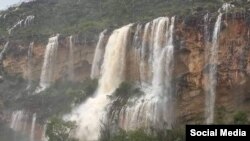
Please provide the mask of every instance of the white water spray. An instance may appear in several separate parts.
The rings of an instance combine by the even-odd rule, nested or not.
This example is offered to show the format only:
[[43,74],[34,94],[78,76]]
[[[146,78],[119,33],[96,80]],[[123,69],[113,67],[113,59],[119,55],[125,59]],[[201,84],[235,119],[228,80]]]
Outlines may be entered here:
[[100,129],[103,121],[105,121],[105,116],[106,114],[105,109],[107,105],[110,101],[109,102],[108,96],[112,94],[116,88],[118,88],[120,84],[124,79],[124,72],[126,56],[126,49],[128,41],[129,32],[132,25],[128,25],[114,31],[110,37],[106,46],[106,48],[102,70],[102,75],[99,82],[99,86],[95,96],[89,99],[77,109],[75,110],[69,118],[77,122],[78,128],[75,136],[83,141],[90,140],[98,140],[100,133]]
[[[144,91],[145,95],[138,100],[132,99],[128,103],[133,103],[133,107],[128,105],[121,110],[119,117],[120,117],[119,124],[123,129],[128,130],[132,130],[137,129],[143,127],[149,129],[152,127],[155,127],[159,129],[170,128],[173,122],[173,115],[172,90],[171,86],[173,63],[173,54],[174,48],[173,43],[174,17],[171,19],[171,23],[169,27],[169,19],[166,17],[160,17],[162,18],[155,19],[152,24],[152,29],[150,37],[152,46],[150,47],[153,52],[151,60],[149,59],[149,64],[152,60],[153,75],[152,82],[152,86],[146,86],[146,88],[142,88]],[[148,31],[149,24],[147,24],[144,30]],[[146,36],[147,32],[143,34]],[[144,46],[145,42],[141,45]]]

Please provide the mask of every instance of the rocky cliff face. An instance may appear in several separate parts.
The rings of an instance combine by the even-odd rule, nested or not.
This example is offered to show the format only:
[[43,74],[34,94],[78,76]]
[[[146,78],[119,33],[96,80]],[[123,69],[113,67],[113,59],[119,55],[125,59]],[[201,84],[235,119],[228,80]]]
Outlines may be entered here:
[[[208,24],[209,28],[209,37],[206,37],[204,33],[204,28],[205,24],[202,17],[199,16],[188,22],[177,18],[174,35],[174,78],[173,80],[177,99],[176,110],[178,118],[181,122],[198,123],[204,123],[205,92],[204,87],[207,83],[207,70],[210,64],[205,61],[206,55],[206,48],[211,47],[211,42],[206,43],[206,39],[211,41],[212,31],[215,21],[213,17]],[[233,16],[224,14],[222,22],[222,27],[219,40],[219,55],[217,80],[218,84],[216,90],[216,109],[217,115],[223,108],[229,115],[239,109],[245,110],[249,112],[249,96],[250,89],[248,86],[250,83],[249,79],[250,73],[250,46],[249,41],[250,35],[248,23],[245,17],[240,15]],[[20,75],[26,79],[31,74],[33,80],[38,81],[40,77],[46,44],[36,44],[35,42],[34,46],[32,64],[32,73],[28,74],[27,67],[27,51],[28,51],[27,47],[16,44],[12,44],[4,61],[4,70],[10,75]],[[75,81],[80,81],[90,76],[91,66],[94,54],[95,47],[95,43],[85,44],[86,45],[79,44],[76,40],[75,44],[74,59],[74,65]],[[57,80],[66,80],[68,76],[69,44],[69,40],[66,38],[59,40],[56,77]],[[134,53],[133,49],[129,49],[127,53],[126,80],[131,81],[149,81],[147,80],[140,80],[139,67],[137,56]],[[149,74],[149,78],[152,70],[147,65],[145,74]],[[227,115],[224,116],[225,120],[230,121],[231,119],[226,117]]]
[[[244,17],[240,16],[234,16],[237,18],[233,18],[227,15],[224,15],[222,25],[222,27],[219,39],[219,52],[218,56],[219,58],[217,64],[218,65],[216,95],[216,110],[215,108],[216,115],[215,120],[218,120],[218,115],[222,108],[227,114],[223,117],[225,121],[230,121],[228,114],[231,115],[235,111],[242,109],[249,111],[249,101],[248,103],[249,97],[249,61],[250,57],[249,50],[249,27]],[[208,85],[206,80],[208,77],[207,70],[210,64],[205,61],[206,56],[206,47],[211,47],[211,43],[206,44],[206,38],[204,34],[204,28],[205,24],[199,21],[196,21],[196,27],[191,27],[182,23],[176,29],[176,37],[179,41],[179,47],[176,51],[176,56],[175,71],[177,86],[177,93],[179,97],[178,103],[180,120],[187,121],[192,123],[204,121],[205,93],[204,86]]]
[[[39,81],[42,67],[44,59],[45,50],[46,48],[46,44],[38,44],[34,43],[34,46],[32,52],[33,56],[31,61],[31,65],[32,69],[31,73],[29,74],[28,67],[28,46],[30,45],[25,45],[11,44],[9,48],[8,53],[5,58],[3,62],[5,71],[8,75],[13,76],[20,76],[27,80],[30,75],[33,81]],[[82,44],[76,39],[74,43],[74,72],[76,76],[74,81],[80,81],[85,79],[89,77],[91,69],[91,65],[94,53],[95,47],[95,43],[90,43]],[[69,45],[69,38],[60,38],[59,41],[58,53],[56,61],[57,66],[56,71],[56,80],[67,80],[69,73]]]

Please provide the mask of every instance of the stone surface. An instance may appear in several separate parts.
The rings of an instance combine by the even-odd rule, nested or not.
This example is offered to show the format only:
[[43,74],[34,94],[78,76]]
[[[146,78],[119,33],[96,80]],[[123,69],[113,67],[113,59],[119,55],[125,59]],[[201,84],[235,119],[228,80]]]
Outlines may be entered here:
[[[195,26],[187,26],[182,21],[178,21],[175,28],[175,53],[174,78],[176,93],[176,113],[179,120],[183,122],[196,123],[200,123],[204,122],[204,117],[205,95],[204,88],[207,78],[206,69],[209,65],[205,60],[205,48],[204,23],[200,22]],[[244,19],[245,18],[231,19],[226,19],[224,18],[222,23],[223,27],[220,34],[219,47],[218,76],[218,81],[216,99],[216,110],[221,107],[223,107],[228,111],[236,110],[240,108],[244,109],[248,112],[250,112],[249,104],[250,96],[250,42],[250,34],[249,27]],[[81,45],[76,43],[76,48],[74,56],[76,60],[74,61],[76,81],[80,81],[89,77],[95,48],[95,44]],[[11,75],[20,75],[27,79],[27,47],[19,46],[12,46],[12,52],[8,54],[4,62],[4,68],[7,73]],[[68,40],[61,40],[59,45],[58,60],[58,67],[57,80],[62,80],[67,79],[68,55],[69,53]],[[136,81],[140,78],[137,57],[132,48],[127,51],[126,75],[126,79],[130,81]],[[44,53],[46,45],[44,44],[34,44],[34,52],[32,78],[37,81],[39,80],[42,66]],[[207,47],[211,47],[210,43]],[[213,27],[214,23],[210,25]],[[147,73],[151,72],[149,69]]]

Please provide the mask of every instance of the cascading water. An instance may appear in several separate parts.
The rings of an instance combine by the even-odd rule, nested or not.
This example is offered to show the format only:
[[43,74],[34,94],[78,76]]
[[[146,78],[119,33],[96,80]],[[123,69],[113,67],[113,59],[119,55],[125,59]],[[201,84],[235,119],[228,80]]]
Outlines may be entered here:
[[205,111],[206,123],[208,124],[212,124],[214,121],[214,111],[216,95],[217,76],[217,68],[218,56],[219,40],[218,42],[220,30],[221,27],[222,13],[220,13],[217,18],[217,21],[216,21],[213,33],[212,42],[212,46],[209,50],[209,59],[208,78],[208,83],[205,87],[206,91],[206,107]]
[[27,16],[24,22],[24,26],[26,26],[30,24],[32,24],[30,23],[34,20],[35,16],[34,15],[30,15],[28,16]]
[[54,73],[55,73],[57,57],[58,41],[59,35],[50,38],[48,44],[47,43],[44,59],[44,61],[41,74],[39,87],[37,88],[36,93],[38,93],[44,90],[49,87],[55,81],[55,77]]
[[145,82],[149,80],[149,75],[146,70],[149,70],[148,62],[149,60],[148,51],[149,53],[149,44],[150,28],[150,23],[148,23],[145,25],[144,32],[142,40],[142,46],[140,56],[141,57],[140,60],[140,77],[141,81]]
[[0,52],[0,79],[2,79],[2,76],[1,75],[3,74],[4,68],[3,62],[4,58],[5,55],[9,46],[9,42],[7,42],[4,46],[3,50]]
[[[132,48],[129,48],[128,53],[129,55],[126,57],[130,57],[128,59],[128,63],[126,63],[137,68],[136,72],[140,73],[141,69],[140,71],[141,67],[140,66],[142,61],[141,60],[141,46],[142,42],[141,38],[142,34],[142,28],[143,28],[142,24],[137,24],[133,38],[132,43]],[[142,85],[142,82],[144,82],[144,78],[140,78],[144,75],[139,75],[139,81]],[[130,54],[132,56],[129,56]],[[129,65],[128,67],[130,67]]]
[[24,19],[20,20],[14,25],[10,28],[8,29],[8,33],[11,34],[13,30],[19,27],[22,27],[24,20],[22,20]]
[[233,4],[228,3],[224,3],[220,9],[219,8],[219,12],[225,11],[226,15],[229,11],[229,10],[235,7]]
[[104,60],[102,68],[102,75],[99,81],[99,86],[95,95],[93,98],[90,98],[72,113],[68,118],[71,120],[76,121],[78,126],[76,133],[76,137],[84,141],[89,140],[97,140],[100,134],[101,123],[105,120],[105,109],[109,102],[108,96],[112,94],[116,88],[118,88],[120,84],[124,79],[124,73],[126,57],[126,49],[128,41],[129,32],[132,25],[128,25],[114,31],[110,37],[106,46],[106,50],[104,56]]
[[2,61],[5,53],[6,53],[7,50],[9,46],[9,42],[7,42],[4,46],[3,50],[0,52],[0,61]]
[[36,123],[36,113],[34,113],[32,117],[32,121],[30,135],[30,141],[34,141],[34,135]]
[[73,36],[70,36],[69,39],[69,59],[68,72],[69,80],[72,81],[74,80],[74,49]]
[[33,42],[31,43],[30,44],[28,51],[28,66],[27,70],[28,74],[28,85],[26,89],[30,89],[31,88],[32,80],[32,66],[33,52],[33,47],[34,43]]
[[11,127],[14,131],[18,131],[22,130],[22,128],[24,124],[23,122],[25,115],[24,111],[16,111],[12,113],[11,123],[10,124],[10,129]]
[[210,43],[210,37],[209,26],[210,20],[208,12],[204,17],[203,21],[204,19],[204,35],[205,49],[205,55],[204,60],[205,58],[205,62],[209,62],[209,51],[210,47],[209,49],[210,45],[209,47]]
[[100,75],[101,68],[101,64],[102,66],[105,51],[105,47],[106,43],[105,39],[105,35],[107,31],[108,30],[104,30],[104,31],[100,33],[99,38],[99,40],[96,47],[95,52],[94,58],[91,71],[91,79],[99,78],[101,74]]
[[46,123],[43,127],[43,131],[41,141],[48,141],[48,137],[47,139],[46,134],[47,125]]
[[[144,90],[145,95],[137,100],[132,100],[128,103],[134,103],[133,106],[127,106],[122,109],[119,116],[120,126],[121,127],[126,130],[131,130],[143,127],[148,128],[155,127],[160,129],[167,128],[171,128],[173,121],[172,88],[171,84],[173,64],[173,48],[174,50],[173,42],[174,16],[171,20],[171,23],[169,27],[169,19],[166,17],[161,17],[153,21],[151,28],[151,34],[150,36],[151,40],[150,47],[153,52],[152,56],[148,63],[150,64],[152,60],[153,75],[152,82],[152,86],[147,86]],[[144,31],[149,31],[148,29],[149,23],[145,27]],[[148,32],[144,32],[144,36],[147,36]],[[142,46],[143,48],[145,43],[143,43]]]
[[[8,28],[8,33],[11,34],[12,34],[13,30],[17,29],[18,28],[25,27],[31,24],[32,22],[33,21],[34,21],[35,16],[34,15],[30,15],[28,16],[24,19],[20,19],[20,20],[16,22],[18,23],[15,23],[12,27]],[[5,20],[6,15],[5,13],[4,18]]]
[[209,14],[207,13],[204,17],[204,36],[205,40],[204,38],[206,46],[207,47],[208,46],[209,38],[209,34],[210,36],[209,31]]
[[36,139],[36,141],[40,140],[43,141],[47,141],[47,137],[46,139],[45,134],[46,125],[45,124],[43,134],[42,136],[38,135],[38,137],[35,133],[37,129],[39,133],[40,132],[39,128],[36,128],[37,125],[36,124],[37,117],[36,113],[32,114],[30,114],[27,112],[23,110],[18,110],[20,111],[14,111],[12,114],[11,121],[9,126],[15,133],[14,135],[16,136],[14,140],[15,141],[19,141],[21,140],[17,137],[20,137],[20,135],[23,137],[25,137],[25,141],[35,141],[35,137]]

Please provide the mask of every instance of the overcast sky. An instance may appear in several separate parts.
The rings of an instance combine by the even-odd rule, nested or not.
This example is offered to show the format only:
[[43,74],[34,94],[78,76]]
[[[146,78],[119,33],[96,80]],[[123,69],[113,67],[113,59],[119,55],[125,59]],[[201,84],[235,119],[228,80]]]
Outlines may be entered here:
[[21,2],[23,0],[0,0],[0,10],[3,10],[14,4]]

